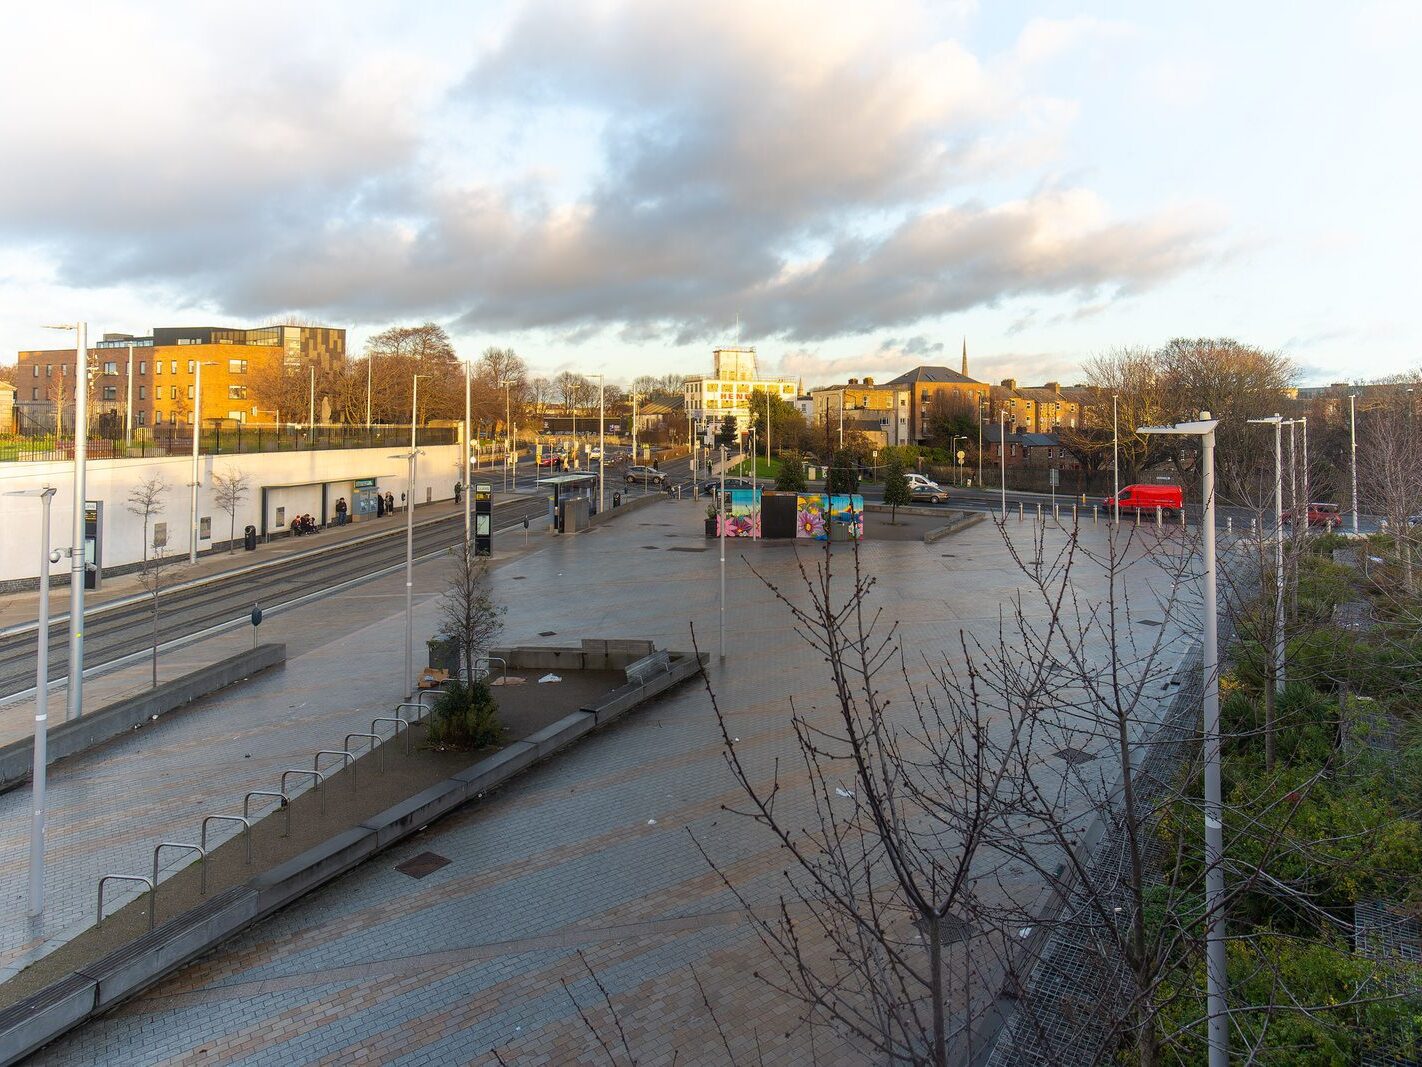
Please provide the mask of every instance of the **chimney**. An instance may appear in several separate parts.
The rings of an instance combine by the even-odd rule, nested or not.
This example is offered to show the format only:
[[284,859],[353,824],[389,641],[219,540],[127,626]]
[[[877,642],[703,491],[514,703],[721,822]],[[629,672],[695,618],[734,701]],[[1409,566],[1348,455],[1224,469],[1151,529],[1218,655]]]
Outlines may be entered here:
[[1061,391],[1060,383],[1055,381],[1050,381],[1045,384],[1044,388],[1051,392],[1058,393]]
[[1004,388],[1015,391],[1017,388],[1017,380],[1009,378],[1010,379],[1003,379],[1001,384]]
[[848,378],[848,385],[855,386],[859,384],[859,380],[856,378]]
[[871,377],[866,377],[864,380],[864,385],[867,387],[872,387],[874,384],[874,379]]

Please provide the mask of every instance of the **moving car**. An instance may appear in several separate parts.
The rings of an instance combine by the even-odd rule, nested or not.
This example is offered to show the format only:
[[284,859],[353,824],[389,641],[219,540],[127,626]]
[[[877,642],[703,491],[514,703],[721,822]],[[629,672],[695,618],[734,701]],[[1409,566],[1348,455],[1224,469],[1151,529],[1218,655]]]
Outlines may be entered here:
[[928,482],[927,483],[910,485],[910,497],[913,502],[946,503],[949,499],[949,493],[936,483]]
[[538,466],[543,467],[552,467],[557,459],[566,462],[566,455],[560,451],[544,451],[537,461]]
[[[1314,502],[1307,505],[1306,514],[1307,525],[1311,527],[1318,526],[1330,531],[1340,525],[1342,520],[1339,504]],[[1283,522],[1292,525],[1294,513],[1291,509],[1283,513]]]
[[625,473],[625,482],[630,485],[639,482],[647,484],[665,485],[666,477],[664,473],[654,468],[642,465],[636,465],[628,468]]
[[[753,484],[751,479],[738,476],[733,477],[728,476],[724,483],[726,490],[736,489],[767,488],[773,488],[773,482],[762,480]],[[703,496],[713,496],[720,491],[723,482],[718,478],[712,478],[702,483],[701,492]]]
[[1121,512],[1153,512],[1159,507],[1165,515],[1183,512],[1183,491],[1180,486],[1161,484],[1134,484],[1122,488],[1117,497],[1107,497],[1103,502],[1103,508],[1113,510],[1119,504]]

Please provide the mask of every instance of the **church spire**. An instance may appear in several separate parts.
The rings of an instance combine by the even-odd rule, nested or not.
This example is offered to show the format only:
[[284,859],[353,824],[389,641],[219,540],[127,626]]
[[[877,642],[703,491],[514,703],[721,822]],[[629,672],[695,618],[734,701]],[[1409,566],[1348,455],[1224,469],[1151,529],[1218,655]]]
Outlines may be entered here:
[[966,344],[966,337],[963,338],[962,353],[962,367],[961,372],[964,377],[968,377],[968,358]]

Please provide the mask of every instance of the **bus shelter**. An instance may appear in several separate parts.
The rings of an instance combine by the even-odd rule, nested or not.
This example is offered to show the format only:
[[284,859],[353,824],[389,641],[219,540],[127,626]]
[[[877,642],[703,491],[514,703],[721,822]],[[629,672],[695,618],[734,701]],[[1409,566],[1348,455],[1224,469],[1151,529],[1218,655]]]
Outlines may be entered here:
[[543,479],[540,485],[549,492],[550,520],[558,533],[572,532],[582,527],[588,518],[597,513],[597,474],[563,474]]

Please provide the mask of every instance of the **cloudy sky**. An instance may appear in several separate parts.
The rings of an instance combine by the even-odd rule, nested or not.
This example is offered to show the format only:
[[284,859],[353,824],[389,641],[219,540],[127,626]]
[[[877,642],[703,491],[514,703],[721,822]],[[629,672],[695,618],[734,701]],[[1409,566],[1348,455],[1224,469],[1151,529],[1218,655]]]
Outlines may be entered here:
[[690,2],[619,0],[425,5],[337,2],[7,6],[0,50],[0,359],[59,340],[42,323],[87,318],[92,335],[185,323],[258,324],[287,316],[348,326],[354,344],[388,324],[436,319],[469,355],[492,343],[512,344],[538,368],[634,373],[706,370],[711,345],[741,337],[772,367],[818,381],[955,360],[965,334],[978,377],[1071,378],[1082,357],[1119,344],[1158,343],[1177,335],[1227,335],[1290,353],[1307,381],[1386,374],[1422,364],[1414,263],[1421,240],[1417,122],[1422,5],[1414,2],[972,3]]

